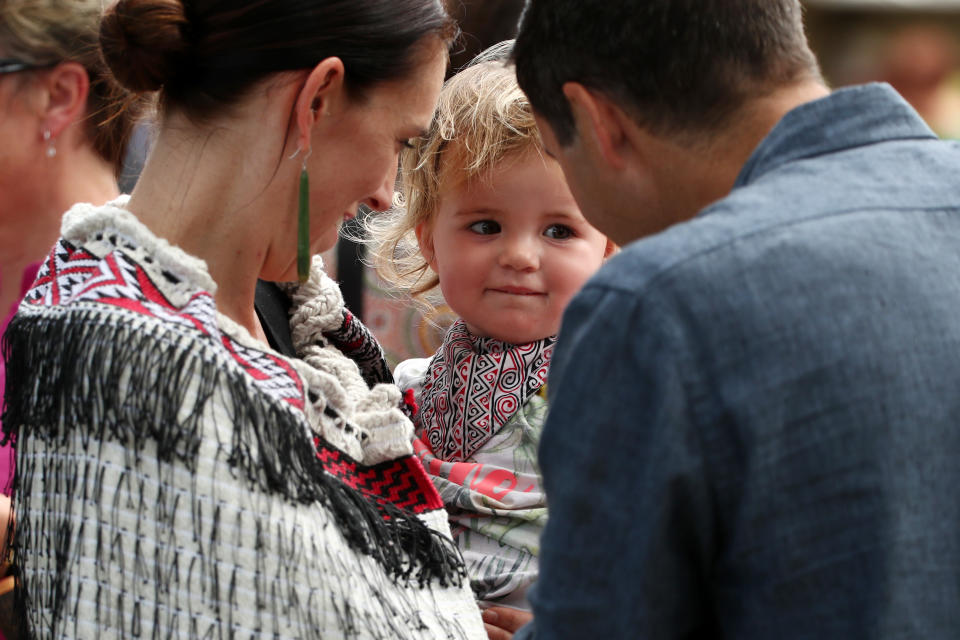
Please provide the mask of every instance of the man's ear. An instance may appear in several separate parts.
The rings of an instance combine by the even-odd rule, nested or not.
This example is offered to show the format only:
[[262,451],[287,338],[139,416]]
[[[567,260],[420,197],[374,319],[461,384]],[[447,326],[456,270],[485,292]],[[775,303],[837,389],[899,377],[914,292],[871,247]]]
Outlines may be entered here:
[[41,114],[43,131],[49,131],[52,137],[57,138],[71,124],[82,119],[85,114],[90,87],[89,77],[84,67],[77,62],[62,62],[41,77],[45,91]]
[[295,107],[298,148],[305,153],[311,147],[311,135],[313,127],[319,117],[330,113],[331,104],[342,98],[344,91],[344,65],[338,57],[329,57],[318,63],[307,76],[296,100]]
[[436,256],[434,248],[432,230],[431,225],[426,221],[418,223],[415,227],[415,232],[420,250],[421,255],[423,256],[425,261],[435,273],[437,272],[436,261]]
[[562,85],[562,90],[569,103],[576,127],[583,145],[590,149],[597,157],[615,169],[623,169],[625,165],[624,144],[629,142],[624,126],[623,111],[603,94],[589,89],[577,82],[567,82]]

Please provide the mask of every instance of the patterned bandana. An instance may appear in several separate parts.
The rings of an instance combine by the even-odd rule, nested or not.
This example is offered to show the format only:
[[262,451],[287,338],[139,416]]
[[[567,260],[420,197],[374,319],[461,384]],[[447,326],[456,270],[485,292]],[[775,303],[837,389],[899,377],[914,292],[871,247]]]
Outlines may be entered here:
[[468,459],[490,439],[523,405],[527,399],[546,383],[548,367],[556,340],[555,336],[521,345],[515,345],[488,338],[479,338],[471,334],[462,320],[458,320],[449,330],[442,345],[429,364],[420,398],[421,410],[416,419],[417,435],[428,444],[435,456],[445,461],[460,462]]

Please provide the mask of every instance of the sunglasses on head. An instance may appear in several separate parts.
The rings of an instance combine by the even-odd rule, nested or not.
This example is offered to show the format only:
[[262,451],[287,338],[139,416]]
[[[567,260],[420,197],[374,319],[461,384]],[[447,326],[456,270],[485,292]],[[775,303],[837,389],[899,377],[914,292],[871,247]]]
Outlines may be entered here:
[[0,58],[0,75],[15,73],[23,71],[46,68],[48,68],[56,65],[57,63],[34,64],[16,59],[6,58],[8,59]]

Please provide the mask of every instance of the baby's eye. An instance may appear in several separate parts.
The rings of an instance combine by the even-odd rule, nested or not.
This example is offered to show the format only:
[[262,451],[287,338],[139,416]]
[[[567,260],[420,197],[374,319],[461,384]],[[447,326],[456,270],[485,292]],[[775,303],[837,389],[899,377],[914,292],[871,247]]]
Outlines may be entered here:
[[569,239],[575,235],[571,228],[562,224],[555,224],[550,226],[544,231],[544,235],[548,238],[562,240]]
[[499,224],[497,222],[489,220],[483,220],[472,223],[468,228],[473,232],[482,235],[489,235],[499,233],[501,229]]

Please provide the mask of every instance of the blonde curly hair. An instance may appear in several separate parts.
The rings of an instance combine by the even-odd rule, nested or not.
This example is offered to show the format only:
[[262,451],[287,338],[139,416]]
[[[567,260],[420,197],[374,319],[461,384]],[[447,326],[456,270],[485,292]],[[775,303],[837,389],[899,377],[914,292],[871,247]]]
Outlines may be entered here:
[[463,183],[482,179],[505,158],[542,152],[542,143],[529,102],[517,83],[514,68],[506,63],[513,42],[507,41],[488,49],[445,83],[439,97],[437,110],[426,136],[417,139],[400,156],[402,194],[397,194],[392,211],[369,216],[365,223],[371,263],[385,281],[415,298],[429,308],[440,302],[437,274],[433,272],[420,252],[415,233],[418,224],[431,221],[445,192]]

